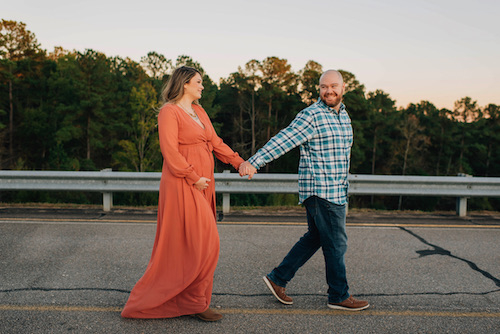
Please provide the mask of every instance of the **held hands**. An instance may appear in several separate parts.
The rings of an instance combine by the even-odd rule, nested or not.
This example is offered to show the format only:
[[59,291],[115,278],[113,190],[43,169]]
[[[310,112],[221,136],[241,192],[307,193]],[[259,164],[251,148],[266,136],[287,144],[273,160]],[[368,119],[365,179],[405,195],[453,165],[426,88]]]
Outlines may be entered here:
[[240,176],[244,176],[248,175],[248,180],[251,180],[253,176],[253,175],[257,173],[257,169],[247,161],[244,162],[239,165],[239,172]]
[[208,183],[212,180],[204,177],[200,177],[200,178],[194,185],[198,190],[202,191],[208,188]]
[[[257,169],[247,161],[244,162],[239,165],[239,172],[240,176],[244,176],[248,175],[248,180],[252,179],[253,175],[257,173]],[[209,182],[212,180],[204,177],[200,177],[200,178],[194,185],[198,190],[202,191],[208,188]]]

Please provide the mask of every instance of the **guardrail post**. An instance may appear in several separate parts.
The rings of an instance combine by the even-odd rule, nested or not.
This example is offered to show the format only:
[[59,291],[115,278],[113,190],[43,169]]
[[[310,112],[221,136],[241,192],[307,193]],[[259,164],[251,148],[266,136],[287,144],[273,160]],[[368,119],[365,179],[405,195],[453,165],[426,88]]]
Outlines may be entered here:
[[[111,209],[113,205],[113,193],[109,192],[103,192],[103,211],[107,212],[111,211]],[[107,169],[102,169],[101,172],[110,172],[113,170],[110,168],[105,168]]]
[[[223,193],[222,206],[223,215],[230,212],[230,193]],[[232,171],[228,170],[224,170],[223,173],[229,173]]]
[[[467,197],[457,197],[456,202],[456,212],[459,217],[465,217],[467,214]],[[472,176],[467,174],[461,173],[459,173],[458,176],[463,177],[470,177]]]
[[107,212],[111,211],[111,209],[113,205],[113,194],[108,192],[104,192],[106,193],[103,193],[103,211]]

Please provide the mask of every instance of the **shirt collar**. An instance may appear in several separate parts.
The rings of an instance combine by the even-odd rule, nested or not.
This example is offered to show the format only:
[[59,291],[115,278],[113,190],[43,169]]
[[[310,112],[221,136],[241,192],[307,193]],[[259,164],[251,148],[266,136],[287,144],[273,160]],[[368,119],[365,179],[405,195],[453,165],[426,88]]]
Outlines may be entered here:
[[327,109],[328,111],[332,113],[339,114],[344,110],[345,110],[345,106],[341,101],[341,104],[338,112],[333,108],[327,105],[319,98],[317,103],[322,107]]

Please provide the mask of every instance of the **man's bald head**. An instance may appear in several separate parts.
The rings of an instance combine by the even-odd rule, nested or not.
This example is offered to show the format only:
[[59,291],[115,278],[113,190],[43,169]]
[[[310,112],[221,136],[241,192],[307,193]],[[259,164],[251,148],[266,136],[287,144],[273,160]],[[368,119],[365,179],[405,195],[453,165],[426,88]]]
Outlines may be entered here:
[[327,78],[325,77],[337,79],[335,80],[340,83],[343,84],[343,79],[342,75],[339,71],[335,70],[328,70],[324,72],[321,74],[319,81],[320,85],[322,81],[323,80]]

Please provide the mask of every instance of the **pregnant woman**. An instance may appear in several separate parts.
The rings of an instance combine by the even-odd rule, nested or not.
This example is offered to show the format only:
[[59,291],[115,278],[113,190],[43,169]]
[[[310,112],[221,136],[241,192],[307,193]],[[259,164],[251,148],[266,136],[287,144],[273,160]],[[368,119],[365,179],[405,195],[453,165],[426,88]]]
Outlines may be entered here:
[[203,89],[201,73],[194,68],[183,66],[176,69],[162,92],[163,105],[158,116],[158,127],[163,164],[160,186],[156,236],[150,261],[144,274],[135,285],[121,314],[124,318],[168,318],[186,315],[193,315],[205,321],[218,321],[223,316],[209,308],[211,299],[214,273],[219,255],[219,237],[216,224],[216,217],[213,152],[219,160],[238,169],[243,159],[228,146],[222,140],[216,133],[208,116],[198,102]]

